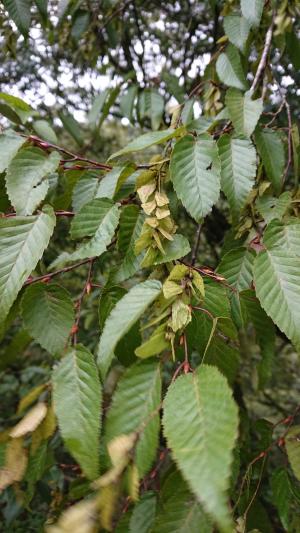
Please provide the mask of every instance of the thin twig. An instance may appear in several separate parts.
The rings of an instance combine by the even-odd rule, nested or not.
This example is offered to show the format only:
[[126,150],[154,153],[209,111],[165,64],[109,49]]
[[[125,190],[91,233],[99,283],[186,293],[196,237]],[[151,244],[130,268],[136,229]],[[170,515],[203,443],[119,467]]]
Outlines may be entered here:
[[76,303],[76,311],[77,309],[75,322],[72,328],[71,333],[73,337],[73,344],[76,345],[77,343],[77,334],[79,327],[80,317],[81,313],[81,309],[83,301],[85,295],[90,293],[91,289],[91,285],[92,271],[95,258],[91,258],[93,259],[89,259],[89,268],[88,273],[85,284],[81,293]]
[[38,145],[40,148],[45,149],[51,148],[56,150],[69,156],[75,161],[80,161],[89,163],[101,169],[106,170],[112,170],[112,166],[107,164],[101,163],[92,159],[86,158],[82,156],[78,155],[55,144],[49,142],[44,141],[36,136],[28,136],[28,140],[33,142],[33,143]]
[[65,267],[56,271],[50,272],[44,275],[35,277],[36,278],[28,278],[24,285],[25,286],[41,281],[46,282],[55,277],[59,275],[73,270],[78,268],[83,265],[88,263],[92,260],[89,258],[84,260],[71,266]]
[[273,12],[271,25],[270,25],[266,34],[266,37],[263,52],[253,81],[250,89],[250,93],[253,94],[265,69],[267,64],[267,59],[272,40],[273,32],[275,17],[275,12]]
[[290,106],[285,97],[283,101],[286,109],[287,116],[288,122],[288,158],[286,166],[283,175],[282,181],[283,185],[288,173],[289,168],[292,162],[293,153],[292,144],[292,120],[291,115]]
[[194,265],[196,261],[199,247],[200,243],[201,232],[202,224],[199,224],[198,227],[196,234],[196,238],[194,246],[192,253],[191,260],[191,265]]

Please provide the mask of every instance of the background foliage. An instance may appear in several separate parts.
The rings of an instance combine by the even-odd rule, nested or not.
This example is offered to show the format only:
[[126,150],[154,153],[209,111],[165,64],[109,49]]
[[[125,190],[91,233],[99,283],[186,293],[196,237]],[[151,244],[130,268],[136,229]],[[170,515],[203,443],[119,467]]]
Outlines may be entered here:
[[299,360],[300,339],[299,104],[299,2],[293,1],[234,0],[197,2],[89,1],[2,0],[0,7],[1,26],[0,71],[1,86],[0,185],[0,387],[2,398],[0,413],[0,503],[3,531],[94,532],[243,532],[300,532]]

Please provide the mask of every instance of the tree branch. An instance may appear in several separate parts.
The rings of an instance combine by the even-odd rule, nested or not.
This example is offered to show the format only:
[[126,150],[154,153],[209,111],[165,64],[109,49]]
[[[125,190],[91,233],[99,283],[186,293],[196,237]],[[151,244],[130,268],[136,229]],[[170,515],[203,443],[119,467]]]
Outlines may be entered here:
[[267,62],[267,58],[271,44],[273,33],[274,24],[275,18],[275,12],[273,12],[271,25],[270,25],[266,34],[266,37],[263,51],[257,70],[253,81],[250,89],[250,93],[253,94],[256,89],[260,79],[265,69]]

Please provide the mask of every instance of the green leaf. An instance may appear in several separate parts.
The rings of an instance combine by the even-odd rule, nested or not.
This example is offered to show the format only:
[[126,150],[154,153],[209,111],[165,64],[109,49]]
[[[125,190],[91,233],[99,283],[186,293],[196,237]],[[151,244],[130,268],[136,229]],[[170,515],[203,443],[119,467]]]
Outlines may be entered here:
[[218,146],[221,165],[221,187],[227,198],[234,217],[237,216],[244,205],[251,190],[254,184],[256,173],[256,151],[250,140],[245,139],[235,138],[225,134],[218,140]]
[[211,341],[205,353],[205,363],[213,366],[217,367],[220,371],[228,380],[229,384],[233,384],[240,366],[240,355],[238,350],[234,347],[227,343],[224,338],[220,337],[216,334]]
[[33,338],[39,342],[43,348],[54,354],[64,349],[68,339],[69,334],[75,318],[74,307],[68,291],[59,285],[47,285],[43,283],[35,283],[27,288],[23,296],[21,305],[23,318],[25,326]]
[[84,140],[81,127],[80,125],[70,113],[61,111],[59,112],[58,113],[59,117],[62,122],[64,127],[69,134],[76,142],[80,147],[84,145]]
[[216,64],[216,68],[218,76],[223,83],[230,87],[234,87],[243,90],[247,90],[247,83],[242,66],[240,56],[238,51],[233,45],[229,44],[225,52],[220,54],[217,60]]
[[276,219],[271,221],[268,225],[266,230],[264,234],[264,238],[263,240],[268,249],[274,247],[280,247],[281,250],[285,250],[287,254],[290,254],[295,256],[300,257],[300,220],[295,217],[291,217],[283,222]]
[[277,198],[269,195],[265,195],[260,197],[256,200],[256,207],[267,223],[271,222],[274,219],[282,219],[282,218],[290,205],[292,200],[291,193],[288,191],[286,191]]
[[184,87],[180,86],[179,84],[179,80],[178,76],[171,74],[167,69],[163,69],[161,73],[161,78],[164,82],[166,84],[166,88],[170,95],[175,97],[178,103],[182,103],[184,102],[185,92]]
[[287,532],[289,529],[289,523],[290,509],[292,494],[292,490],[290,481],[288,473],[285,468],[281,468],[274,471],[271,478],[272,498],[273,503],[276,507],[282,524]]
[[114,204],[111,200],[102,198],[92,200],[90,203],[84,205],[78,214],[74,218],[72,222],[72,238],[80,238],[86,236],[91,236],[90,240],[83,244],[72,253],[68,253],[64,252],[52,263],[51,267],[87,258],[97,257],[106,251],[107,247],[111,242],[118,224],[120,215],[118,204]]
[[95,97],[90,111],[88,115],[88,119],[89,123],[92,127],[95,127],[99,118],[100,114],[102,110],[108,95],[109,91],[110,90],[106,89],[104,91],[99,94]]
[[254,278],[256,294],[265,312],[271,317],[273,321],[279,328],[295,345],[299,351],[300,347],[300,258],[288,253],[285,247],[278,246],[274,245],[259,254],[255,261],[254,268]]
[[285,445],[289,461],[292,468],[294,474],[299,481],[300,479],[300,438],[299,440],[300,432],[300,426],[296,425],[289,430],[285,440]]
[[46,120],[37,120],[33,122],[33,127],[38,136],[43,139],[51,143],[57,144],[57,137],[54,131]]
[[6,184],[8,195],[13,206],[15,207],[17,214],[24,215],[31,215],[36,208],[45,197],[47,193],[49,185],[47,177],[50,173],[54,172],[59,165],[60,155],[58,152],[52,152],[49,156],[43,151],[38,148],[31,147],[21,149],[10,163],[7,170],[6,179]]
[[138,357],[143,359],[154,356],[159,354],[166,349],[170,348],[170,342],[166,338],[166,334],[165,325],[163,324],[156,328],[150,337],[140,346],[135,350],[135,353]]
[[12,339],[6,346],[4,351],[1,353],[0,364],[0,371],[2,371],[13,364],[17,360],[23,356],[24,351],[30,343],[32,339],[28,333],[25,329],[19,329],[15,336]]
[[146,89],[140,94],[139,99],[139,115],[141,119],[149,118],[151,122],[151,128],[156,131],[159,128],[164,110],[164,99],[156,90],[152,89]]
[[85,237],[90,237],[94,236],[98,229],[101,223],[110,212],[115,205],[113,201],[107,198],[102,198],[100,199],[95,199],[90,202],[83,207],[75,216],[72,221],[70,229],[70,234],[72,239],[81,239]]
[[200,116],[198,119],[195,119],[190,122],[186,125],[186,129],[190,132],[194,132],[198,135],[203,134],[201,133],[206,133],[212,125],[213,123],[212,119]]
[[239,90],[231,88],[226,91],[225,102],[229,112],[229,117],[233,124],[236,133],[243,136],[250,137],[254,130],[261,114],[263,109],[263,102],[261,98],[253,101],[248,93],[243,94]]
[[31,19],[31,8],[29,0],[3,0],[4,7],[8,12],[10,16],[16,25],[19,31],[25,36],[27,35],[29,30]]
[[226,278],[229,284],[234,287],[239,291],[250,288],[253,276],[253,265],[255,257],[255,254],[253,250],[247,250],[246,248],[240,247],[225,254],[222,259],[218,267],[217,272]]
[[186,237],[180,234],[175,234],[172,241],[168,241],[164,244],[164,248],[165,254],[163,254],[160,251],[155,259],[154,264],[156,265],[172,261],[183,257],[187,255],[191,250],[190,245]]
[[224,28],[225,32],[228,37],[229,41],[234,45],[242,52],[244,51],[245,45],[249,35],[250,26],[247,20],[243,17],[236,15],[232,15],[224,17]]
[[161,283],[156,280],[148,280],[132,287],[128,293],[115,305],[106,321],[100,340],[97,359],[102,379],[104,379],[110,366],[113,356],[114,350],[118,342],[129,330],[140,317],[153,301],[157,298],[161,291]]
[[163,425],[166,438],[175,460],[189,485],[194,493],[217,523],[220,531],[231,533],[233,529],[227,503],[226,492],[229,487],[233,451],[238,429],[238,411],[231,392],[226,380],[216,368],[202,364],[194,373],[181,376],[169,387],[164,403]]
[[129,533],[149,533],[153,531],[152,527],[154,522],[155,517],[156,505],[156,496],[155,492],[151,491],[146,491],[141,497],[138,503],[134,507],[132,515],[130,519],[129,529]]
[[261,17],[262,15],[264,4],[264,0],[241,0],[241,8],[243,16],[247,19],[250,25],[255,27],[259,26]]
[[25,139],[11,131],[7,131],[7,132],[0,134],[0,173],[6,170],[9,165],[11,161],[15,156],[20,148],[24,143]]
[[205,514],[201,505],[190,491],[187,485],[178,472],[174,472],[167,479],[161,491],[161,504],[156,517],[153,529],[152,528],[151,533],[204,533],[212,533],[213,530],[211,521]]
[[29,459],[28,465],[26,473],[25,480],[27,483],[26,492],[24,495],[25,505],[28,505],[32,498],[34,494],[36,482],[41,479],[44,473],[45,469],[47,465],[47,442],[43,442],[39,447],[34,454],[30,454]]
[[88,479],[95,479],[99,474],[99,445],[102,393],[96,365],[92,354],[83,345],[78,345],[69,350],[54,370],[52,379],[54,407],[63,439],[68,450],[78,462]]
[[280,135],[276,132],[270,129],[265,128],[263,129],[257,128],[255,132],[255,142],[268,178],[272,183],[275,193],[279,194],[282,184],[282,179],[285,163],[285,158],[284,147]]
[[172,128],[155,132],[150,132],[142,135],[136,139],[132,141],[124,148],[112,154],[108,160],[130,153],[143,150],[150,147],[154,145],[163,143],[176,136],[179,135],[182,130],[180,127],[176,130]]
[[204,134],[195,139],[192,135],[187,135],[181,139],[176,143],[171,156],[170,172],[176,193],[189,213],[198,221],[209,213],[218,199],[220,191],[220,165],[216,143],[209,135]]
[[79,41],[83,34],[88,28],[89,23],[90,19],[90,15],[88,11],[84,9],[76,9],[76,10],[73,16],[71,30],[71,35],[75,41],[79,44]]
[[159,418],[159,408],[161,400],[161,378],[160,365],[150,360],[148,361],[140,361],[136,363],[125,372],[119,381],[115,392],[113,396],[112,403],[107,415],[104,434],[106,443],[118,436],[135,432],[141,432],[136,448],[135,455],[135,459],[140,479],[144,476],[150,468],[155,458],[158,444],[159,430],[160,425]]
[[49,207],[45,207],[42,213],[37,216],[23,217],[0,218],[0,320],[3,321],[7,315],[9,310],[23,285],[42,256],[44,251],[47,247],[55,225],[55,218],[53,210]]
[[73,208],[76,213],[87,203],[94,199],[97,189],[99,186],[99,177],[96,173],[92,172],[84,172],[76,184],[74,188],[72,198],[72,202]]
[[122,210],[120,218],[120,227],[118,237],[118,247],[124,256],[121,264],[113,278],[116,283],[124,281],[135,274],[140,267],[140,264],[144,254],[135,255],[134,248],[135,243],[141,232],[145,217],[138,207],[134,205],[129,205]]
[[127,118],[131,123],[132,119],[134,106],[134,104],[137,94],[137,86],[135,85],[131,85],[125,93],[121,96],[120,103],[120,111],[123,116]]
[[256,341],[259,345],[261,350],[261,360],[257,367],[259,382],[259,386],[263,388],[266,384],[271,376],[272,372],[275,353],[275,328],[273,323],[261,307],[259,301],[255,296],[255,292],[251,290],[245,290],[240,293],[241,308],[244,321],[245,324],[252,323],[255,329]]
[[126,180],[134,171],[134,166],[130,164],[127,164],[123,166],[117,166],[107,173],[105,175],[101,180],[95,194],[95,198],[100,198],[104,197],[113,199],[116,194],[119,190],[122,185]]

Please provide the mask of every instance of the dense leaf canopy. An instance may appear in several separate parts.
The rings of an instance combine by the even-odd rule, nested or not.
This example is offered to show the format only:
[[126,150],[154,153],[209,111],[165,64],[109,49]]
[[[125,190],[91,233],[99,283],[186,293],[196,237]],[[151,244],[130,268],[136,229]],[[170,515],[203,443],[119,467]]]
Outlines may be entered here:
[[1,0],[0,5],[0,128],[0,394],[0,506],[2,531],[45,531],[49,533],[94,533],[100,531],[139,533],[263,533],[300,531],[300,406],[299,402],[300,302],[299,134],[300,10],[299,1],[229,0],[146,2],[139,0]]

